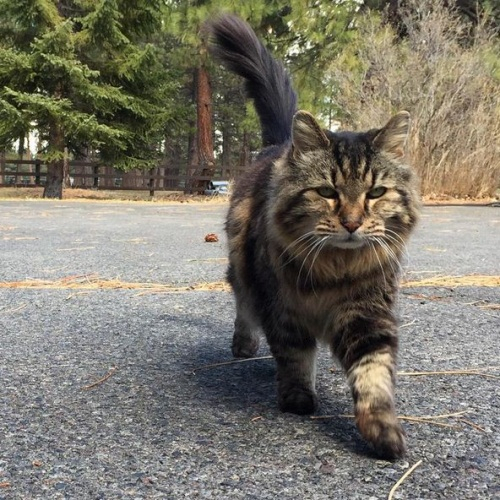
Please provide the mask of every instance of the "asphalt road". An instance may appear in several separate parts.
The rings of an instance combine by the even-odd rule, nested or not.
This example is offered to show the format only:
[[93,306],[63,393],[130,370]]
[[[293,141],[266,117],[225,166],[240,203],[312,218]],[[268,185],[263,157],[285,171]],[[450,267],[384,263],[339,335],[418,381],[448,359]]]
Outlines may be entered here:
[[[426,423],[405,420],[409,452],[405,459],[393,463],[377,460],[359,437],[351,419],[341,416],[352,412],[349,391],[340,370],[331,371],[332,363],[326,351],[320,354],[318,384],[323,420],[280,413],[276,407],[273,360],[267,359],[210,367],[205,366],[229,360],[234,306],[231,295],[223,291],[193,291],[181,293],[148,293],[135,289],[70,289],[66,285],[85,276],[124,283],[190,284],[223,280],[225,249],[222,227],[226,206],[214,204],[194,205],[26,201],[0,201],[0,283],[12,283],[0,289],[0,499],[171,499],[194,498],[233,499],[383,499],[411,465],[423,461],[395,492],[394,499],[500,499],[500,293],[499,288],[475,286],[403,288],[400,304],[402,323],[399,369],[404,372],[485,369],[484,375],[448,374],[398,377],[398,414],[408,417],[435,416],[467,411],[460,415]],[[438,275],[500,275],[500,209],[491,207],[428,207],[411,246],[406,278],[413,280]],[[45,279],[54,286],[43,289],[11,284]],[[220,235],[220,243],[204,243],[204,236],[211,231]],[[266,346],[259,355],[269,355]]]

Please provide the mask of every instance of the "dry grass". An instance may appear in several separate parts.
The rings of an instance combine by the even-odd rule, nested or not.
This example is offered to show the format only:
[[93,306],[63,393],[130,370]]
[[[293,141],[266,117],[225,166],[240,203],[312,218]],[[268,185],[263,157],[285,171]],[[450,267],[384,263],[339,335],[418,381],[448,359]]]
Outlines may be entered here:
[[89,390],[98,386],[105,382],[108,379],[116,372],[117,368],[116,365],[109,370],[107,374],[93,383],[90,384],[83,387],[82,386],[82,390]]
[[[444,414],[419,416],[410,416],[404,415],[396,417],[400,420],[415,424],[421,424],[430,425],[457,430],[462,430],[463,426],[457,424],[464,424],[472,428],[481,432],[487,432],[484,428],[471,421],[463,416],[464,415],[471,412],[468,410],[464,410],[462,411]],[[308,417],[312,420],[328,420],[342,418],[354,419],[356,415],[348,414],[340,414],[338,415],[315,415]],[[442,420],[450,420],[450,419],[456,422],[456,424],[451,424],[442,422]]]
[[[230,285],[224,281],[206,282],[182,285],[160,283],[138,282],[129,282],[118,279],[111,279],[103,278],[96,274],[84,274],[67,276],[54,280],[31,279],[19,281],[5,282],[0,282],[0,288],[22,288],[45,289],[70,289],[75,290],[120,289],[135,290],[145,293],[203,291],[221,291],[226,292],[230,291]],[[500,276],[468,275],[470,276],[438,276],[419,280],[407,281],[403,283],[402,287],[443,287],[450,288],[463,286],[494,287],[500,286]],[[498,305],[483,306],[486,309],[496,309]]]
[[229,285],[225,282],[212,282],[200,283],[189,285],[179,285],[156,283],[127,282],[116,279],[104,279],[95,274],[70,276],[55,280],[28,280],[8,282],[0,282],[0,288],[20,288],[43,289],[57,289],[92,290],[104,289],[111,290],[121,289],[130,290],[136,290],[143,293],[177,293],[193,291],[229,291]]
[[[150,197],[148,191],[124,190],[104,190],[78,189],[64,189],[63,200],[67,202],[82,201],[105,202],[119,202],[180,204],[187,203],[212,204],[227,204],[230,198],[226,196],[218,196],[214,197],[199,195],[184,194],[183,192],[155,191],[154,197]],[[423,197],[424,205],[432,206],[449,205],[482,205],[494,202],[497,198],[485,196],[474,198],[470,197],[460,198],[438,194],[433,194]],[[28,201],[43,200],[43,188],[7,187],[0,187],[0,200],[23,200]]]
[[467,46],[463,42],[467,27],[439,0],[410,0],[401,9],[408,38],[400,42],[389,27],[372,16],[367,16],[361,24],[359,39],[347,48],[343,57],[331,69],[331,77],[338,85],[336,96],[338,108],[344,111],[343,120],[346,126],[365,129],[384,122],[394,112],[405,108],[411,113],[413,125],[408,145],[411,161],[421,177],[423,194],[432,198],[446,196],[464,198],[494,197],[500,185],[500,99],[500,79],[494,73],[494,63],[498,63],[499,39],[480,25],[474,38]]
[[[146,202],[169,203],[209,203],[222,204],[227,202],[227,197],[221,196],[210,196],[186,194],[180,191],[155,191],[154,197],[149,196],[149,191],[125,190],[104,190],[82,189],[75,188],[73,189],[65,189],[63,193],[63,199],[66,201],[88,201],[111,202]],[[43,200],[43,188],[7,187],[2,187],[0,190],[0,200]]]
[[477,287],[496,287],[500,286],[500,276],[474,275],[468,275],[464,276],[438,276],[417,280],[404,281],[401,286],[407,288],[412,287],[444,287],[449,288],[474,286]]
[[500,304],[498,304],[494,303],[496,304],[484,304],[477,306],[480,308],[478,309],[487,310],[500,310]]

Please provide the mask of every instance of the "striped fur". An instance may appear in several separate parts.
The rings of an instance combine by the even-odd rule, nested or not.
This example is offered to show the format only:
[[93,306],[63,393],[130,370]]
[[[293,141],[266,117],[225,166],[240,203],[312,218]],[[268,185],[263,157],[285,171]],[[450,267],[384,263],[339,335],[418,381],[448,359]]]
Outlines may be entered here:
[[225,15],[211,21],[212,51],[228,68],[245,77],[248,96],[254,99],[263,127],[264,149],[253,166],[235,185],[226,225],[229,244],[228,278],[235,293],[237,313],[232,350],[236,357],[252,357],[258,349],[260,330],[264,333],[277,364],[278,400],[281,410],[300,414],[311,413],[318,407],[315,389],[316,351],[319,343],[328,345],[345,370],[353,395],[357,427],[379,455],[388,458],[400,457],[405,451],[404,435],[395,414],[393,393],[397,344],[397,322],[394,311],[400,271],[400,262],[408,238],[417,220],[419,204],[416,179],[412,171],[402,160],[409,123],[408,112],[397,113],[383,128],[362,132],[332,132],[322,129],[309,113],[295,110],[295,94],[283,66],[275,61],[247,24],[233,16]]

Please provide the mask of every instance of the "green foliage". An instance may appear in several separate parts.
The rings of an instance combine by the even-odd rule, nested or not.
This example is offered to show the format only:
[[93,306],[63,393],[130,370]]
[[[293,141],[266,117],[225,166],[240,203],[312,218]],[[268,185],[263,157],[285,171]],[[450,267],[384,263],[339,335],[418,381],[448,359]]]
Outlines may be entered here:
[[[203,23],[211,16],[224,11],[234,12],[248,21],[271,51],[287,65],[299,97],[299,107],[311,111],[329,128],[337,119],[353,127],[374,126],[400,107],[419,109],[418,119],[434,126],[440,113],[462,122],[465,115],[486,138],[495,129],[500,110],[492,95],[499,92],[500,75],[499,8],[495,0],[465,0],[456,3],[456,13],[439,0],[408,0],[389,4],[378,0],[251,0],[0,0],[0,147],[8,149],[15,140],[36,128],[44,142],[40,154],[57,159],[64,145],[76,156],[90,149],[108,163],[125,169],[154,166],[162,155],[174,164],[188,164],[189,149],[193,142],[196,121],[195,70],[202,64],[210,70],[213,100],[214,144],[217,160],[237,165],[248,151],[257,152],[260,142],[259,124],[252,106],[244,97],[240,80],[206,57]],[[48,142],[54,130],[62,131],[65,143],[56,147]],[[440,26],[432,17],[440,6],[442,16],[449,15],[454,21]],[[492,118],[487,127],[478,125],[475,109]],[[459,85],[462,94],[455,93],[453,107],[444,105]],[[419,142],[420,149],[440,135],[435,131],[433,136]],[[441,144],[427,158],[443,153]],[[458,74],[460,66],[469,73],[466,79]],[[430,120],[429,109],[441,110]],[[474,153],[465,153],[461,156],[478,160]],[[469,137],[479,136],[472,130]]]
[[[151,166],[158,157],[165,125],[169,121],[172,110],[165,105],[171,99],[176,87],[168,83],[167,74],[162,65],[160,50],[150,42],[161,28],[160,2],[146,2],[142,0],[102,0],[97,2],[88,0],[62,1],[40,0],[22,0],[15,2],[0,0],[1,17],[0,72],[0,114],[2,121],[0,128],[0,141],[3,146],[36,128],[42,138],[48,140],[52,129],[60,129],[64,136],[64,145],[58,145],[59,151],[64,146],[77,155],[89,148],[98,151],[102,159],[122,168]],[[54,155],[53,144],[48,144],[44,152]]]

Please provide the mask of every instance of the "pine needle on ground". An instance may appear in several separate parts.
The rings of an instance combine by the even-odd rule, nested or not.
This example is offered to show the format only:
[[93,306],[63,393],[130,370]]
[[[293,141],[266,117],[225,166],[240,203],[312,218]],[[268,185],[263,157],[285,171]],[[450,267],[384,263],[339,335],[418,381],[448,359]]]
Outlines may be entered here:
[[438,276],[417,280],[407,281],[402,283],[402,287],[406,288],[413,287],[446,287],[450,288],[467,286],[486,287],[495,287],[500,286],[500,276],[474,275],[468,275],[464,276]]
[[409,475],[411,475],[414,470],[422,464],[422,460],[420,460],[412,466],[409,470],[405,472],[401,478],[397,481],[390,491],[388,496],[388,500],[392,500],[394,494],[398,488],[404,481]]
[[111,377],[117,370],[117,366],[113,367],[112,367],[106,375],[95,382],[86,386],[82,387],[82,390],[88,390],[93,388],[101,384]]
[[226,282],[214,282],[198,283],[190,285],[180,285],[157,283],[128,282],[117,279],[108,279],[99,277],[97,274],[86,274],[63,277],[57,280],[47,280],[29,279],[22,281],[4,282],[0,282],[0,288],[11,288],[52,289],[70,289],[79,290],[116,289],[137,290],[160,293],[161,292],[174,293],[194,291],[228,291],[230,288]]

